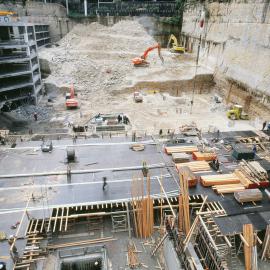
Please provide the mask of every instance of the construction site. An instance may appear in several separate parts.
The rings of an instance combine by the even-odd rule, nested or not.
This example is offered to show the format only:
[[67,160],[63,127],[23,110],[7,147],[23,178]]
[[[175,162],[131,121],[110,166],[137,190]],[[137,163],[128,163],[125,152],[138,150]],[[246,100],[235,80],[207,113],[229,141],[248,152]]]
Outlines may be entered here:
[[270,269],[270,0],[237,0],[114,1],[74,0],[0,1],[0,270],[129,270],[133,269],[166,270],[265,270]]

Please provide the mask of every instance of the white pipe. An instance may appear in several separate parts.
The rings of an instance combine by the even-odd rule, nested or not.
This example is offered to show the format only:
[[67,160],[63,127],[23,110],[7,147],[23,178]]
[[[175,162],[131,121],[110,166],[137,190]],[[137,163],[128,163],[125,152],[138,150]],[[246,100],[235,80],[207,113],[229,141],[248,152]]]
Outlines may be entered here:
[[69,5],[68,0],[66,0],[66,7],[67,15],[69,15]]
[[86,18],[88,14],[87,13],[87,0],[84,0],[84,10],[85,16]]
[[[71,174],[76,174],[93,173],[107,171],[118,171],[135,170],[139,170],[143,168],[143,166],[130,166],[132,167],[128,167],[108,168],[101,169],[83,170],[73,170],[72,169]],[[0,179],[8,178],[27,177],[41,176],[56,175],[66,175],[67,173],[67,171],[54,171],[50,172],[34,173],[18,174],[0,175]],[[158,168],[162,168],[166,165],[163,163],[159,163],[157,164],[153,164],[148,166],[149,169]]]

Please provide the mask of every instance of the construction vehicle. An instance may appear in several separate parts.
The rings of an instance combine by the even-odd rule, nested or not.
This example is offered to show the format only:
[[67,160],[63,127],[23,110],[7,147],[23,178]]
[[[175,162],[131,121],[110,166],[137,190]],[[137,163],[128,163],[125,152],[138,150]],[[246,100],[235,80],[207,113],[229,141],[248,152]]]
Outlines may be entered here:
[[172,47],[170,49],[171,52],[182,53],[186,52],[185,51],[185,48],[180,46],[179,45],[176,37],[172,34],[171,33],[167,46],[167,48],[169,48],[172,42]]
[[78,101],[79,100],[75,99],[75,96],[74,85],[71,85],[70,89],[70,93],[66,93],[66,103],[65,101],[66,107],[67,109],[71,109],[78,108],[79,104],[78,105]]
[[134,91],[134,100],[136,103],[143,102],[143,97],[141,93],[136,91],[135,93]]
[[17,14],[16,12],[10,11],[5,11],[1,10],[3,11],[0,10],[0,16],[11,16],[9,15],[13,16]]
[[233,105],[233,107],[229,110],[227,112],[227,116],[229,119],[236,120],[242,119],[243,120],[248,120],[249,118],[248,114],[243,111],[243,106],[239,105]]
[[161,48],[160,44],[157,44],[153,46],[146,49],[144,53],[141,57],[137,57],[133,59],[132,60],[133,63],[135,67],[142,67],[149,66],[150,63],[146,61],[148,55],[150,51],[155,50],[153,49],[158,49],[158,55],[162,62],[163,64],[164,62],[164,60],[161,54]]

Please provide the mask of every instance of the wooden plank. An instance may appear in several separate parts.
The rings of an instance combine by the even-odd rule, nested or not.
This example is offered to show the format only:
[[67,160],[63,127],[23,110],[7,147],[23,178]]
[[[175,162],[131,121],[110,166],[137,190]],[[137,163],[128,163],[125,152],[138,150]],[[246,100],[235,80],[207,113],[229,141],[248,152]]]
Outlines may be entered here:
[[42,233],[44,227],[45,219],[46,218],[42,219],[42,222],[41,227],[39,232]]
[[54,221],[53,232],[55,232],[57,222],[58,218],[57,220],[58,216],[59,208],[58,209],[57,207],[56,212],[55,218],[56,217]]
[[169,146],[165,147],[165,152],[169,155],[171,155],[173,153],[191,153],[197,151],[198,151],[198,149],[196,145],[187,145],[183,146]]
[[68,218],[69,212],[69,206],[67,209],[66,218],[65,225],[65,229],[63,230],[67,231]]
[[233,184],[238,184],[240,183],[240,179],[234,174],[224,174],[222,175],[205,175],[201,176],[201,182],[203,186],[224,185]]
[[175,164],[176,168],[178,171],[182,169],[181,168],[185,167],[189,167],[189,168],[192,172],[205,171],[211,171],[211,169],[209,165],[206,161],[190,161],[192,162],[179,163]]
[[261,201],[263,197],[262,192],[258,189],[248,189],[246,190],[241,191],[237,192],[234,192],[234,196],[236,200],[240,203],[248,202],[252,202]]
[[216,159],[217,158],[217,154],[212,152],[194,152],[192,153],[192,157],[194,160],[201,161],[212,161]]
[[62,226],[64,213],[65,211],[65,206],[64,208],[63,206],[61,215],[60,224],[59,231],[62,231]]

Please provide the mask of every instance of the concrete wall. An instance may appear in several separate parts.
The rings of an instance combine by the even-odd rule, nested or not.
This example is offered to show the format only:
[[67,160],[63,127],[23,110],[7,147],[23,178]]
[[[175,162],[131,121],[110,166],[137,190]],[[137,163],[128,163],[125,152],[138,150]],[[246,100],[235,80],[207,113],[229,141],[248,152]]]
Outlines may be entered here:
[[270,0],[231,0],[230,3],[218,3],[218,1],[211,3],[205,0],[205,4],[198,4],[185,11],[182,30],[183,36],[189,37],[189,42],[193,44],[193,48],[197,48],[198,39],[201,32],[198,25],[198,20],[202,9],[206,10],[206,23],[202,36],[203,40],[200,57],[200,64],[205,65],[215,70],[217,79],[221,82],[223,80],[222,90],[230,88],[232,82],[234,85],[231,90],[244,98],[250,96],[265,104],[270,104],[270,4]]
[[16,11],[21,21],[26,21],[36,23],[44,23],[50,25],[50,35],[53,42],[57,41],[60,39],[73,28],[75,22],[66,16],[66,8],[58,4],[50,3],[45,4],[38,2],[27,2],[25,7],[19,4],[15,5],[11,4],[0,4],[0,9]]

